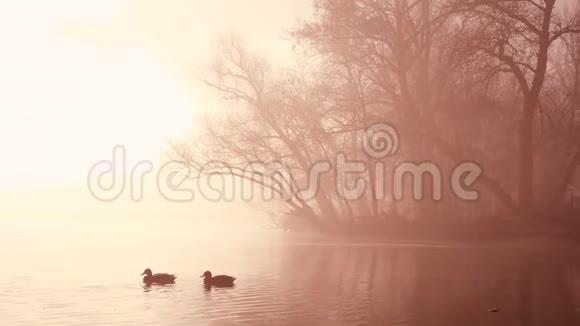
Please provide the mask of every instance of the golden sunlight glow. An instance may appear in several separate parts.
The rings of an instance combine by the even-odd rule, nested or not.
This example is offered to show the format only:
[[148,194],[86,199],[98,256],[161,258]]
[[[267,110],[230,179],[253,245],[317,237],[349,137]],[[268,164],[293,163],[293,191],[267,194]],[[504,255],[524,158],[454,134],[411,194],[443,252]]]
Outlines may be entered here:
[[190,127],[192,105],[178,82],[165,68],[152,49],[142,46],[108,47],[63,35],[59,29],[61,24],[79,21],[86,23],[105,23],[123,8],[123,1],[81,1],[77,0],[4,2],[0,6],[0,31],[3,42],[0,52],[0,90],[0,147],[2,154],[0,177],[0,189],[24,188],[67,181],[83,177],[93,161],[109,158],[111,148],[116,144],[123,144],[135,160],[157,159],[161,147],[166,138],[178,136]]
[[204,88],[196,87],[194,68],[210,57],[217,38],[232,30],[244,35],[251,35],[247,43],[259,52],[283,62],[288,56],[289,45],[280,39],[283,32],[291,27],[301,12],[309,12],[310,0],[280,3],[262,0],[237,1],[141,0],[0,0],[0,153],[0,191],[21,190],[72,182],[83,183],[88,170],[94,162],[110,158],[112,148],[118,143],[127,147],[128,161],[157,160],[167,138],[180,136],[193,127],[194,117],[209,109]]

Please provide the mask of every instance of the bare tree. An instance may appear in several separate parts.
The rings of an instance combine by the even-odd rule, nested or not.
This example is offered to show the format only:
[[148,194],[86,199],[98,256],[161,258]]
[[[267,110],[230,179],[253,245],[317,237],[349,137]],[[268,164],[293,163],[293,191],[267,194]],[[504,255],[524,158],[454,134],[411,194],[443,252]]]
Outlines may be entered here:
[[519,186],[518,195],[519,207],[522,213],[531,213],[534,209],[534,138],[534,127],[549,69],[553,45],[567,35],[579,33],[578,17],[574,16],[567,19],[556,10],[556,0],[532,1],[523,1],[509,0],[499,1],[478,0],[469,2],[459,1],[452,5],[453,10],[463,12],[474,20],[476,35],[471,35],[465,44],[470,47],[478,50],[477,54],[480,60],[489,60],[490,72],[511,74],[517,82],[522,99],[521,117],[518,134],[519,138]]
[[[196,178],[218,173],[244,179],[276,192],[291,214],[304,216],[325,228],[365,216],[379,218],[389,211],[418,216],[436,215],[444,219],[520,213],[527,217],[540,208],[549,209],[558,203],[580,162],[576,118],[580,86],[579,16],[556,10],[556,0],[535,1],[441,0],[317,0],[318,17],[291,34],[311,64],[291,70],[275,71],[262,59],[246,51],[237,38],[225,38],[207,75],[199,78],[228,104],[228,109],[208,117],[205,136],[195,142],[184,142],[174,145],[174,154],[197,172]],[[300,190],[309,180],[310,168],[320,161],[332,162],[341,151],[352,159],[365,160],[370,168],[379,163],[391,171],[402,160],[435,161],[447,172],[463,160],[477,161],[485,169],[479,181],[484,195],[477,203],[467,203],[448,195],[443,201],[406,201],[396,205],[390,200],[378,201],[375,191],[378,170],[371,168],[362,177],[371,187],[359,200],[345,200],[336,191],[335,167],[318,179],[318,190],[312,200],[305,200]],[[398,156],[379,159],[366,156],[360,145],[362,132],[370,125],[387,121],[396,126],[405,144]],[[291,178],[271,178],[275,169],[250,167],[251,162],[279,162],[291,172]]]

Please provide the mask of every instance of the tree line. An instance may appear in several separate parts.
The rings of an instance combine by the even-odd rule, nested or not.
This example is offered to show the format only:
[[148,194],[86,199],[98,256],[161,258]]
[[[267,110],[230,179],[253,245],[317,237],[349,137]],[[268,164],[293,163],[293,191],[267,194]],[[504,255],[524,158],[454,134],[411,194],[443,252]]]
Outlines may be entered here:
[[[175,158],[187,163],[199,178],[209,174],[231,175],[271,189],[292,189],[289,196],[279,196],[280,210],[288,215],[306,219],[318,226],[352,225],[353,221],[386,221],[400,217],[437,223],[481,220],[488,216],[506,216],[522,220],[551,217],[568,212],[567,196],[580,160],[580,7],[552,0],[316,0],[314,18],[290,33],[300,64],[290,69],[275,69],[261,57],[248,51],[239,37],[231,36],[224,39],[201,80],[228,104],[226,111],[208,116],[202,136],[173,143],[172,151]],[[371,168],[378,164],[390,171],[403,161],[435,161],[443,171],[450,171],[461,161],[474,161],[484,169],[477,185],[480,196],[476,202],[467,202],[449,195],[439,200],[377,200],[373,190],[356,200],[345,200],[335,191],[336,175],[332,173],[320,175],[317,194],[305,201],[298,190],[308,179],[310,168],[319,161],[331,161],[340,153],[346,153],[350,159],[366,161]],[[360,145],[367,127],[380,123],[395,125],[401,142],[398,154],[380,159],[367,155]],[[280,162],[291,171],[292,178],[272,178],[268,167],[246,168],[250,162]],[[372,186],[383,172],[370,168],[363,177]],[[219,165],[208,167],[208,162],[220,161]],[[428,191],[431,180],[423,184]]]

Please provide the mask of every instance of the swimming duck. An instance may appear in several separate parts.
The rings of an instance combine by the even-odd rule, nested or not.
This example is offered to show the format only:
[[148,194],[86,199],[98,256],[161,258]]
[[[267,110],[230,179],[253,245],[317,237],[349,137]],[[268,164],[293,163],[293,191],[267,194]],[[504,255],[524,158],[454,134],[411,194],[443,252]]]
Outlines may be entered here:
[[226,275],[220,275],[212,276],[212,274],[210,271],[206,271],[203,275],[199,276],[204,278],[204,285],[209,286],[220,286],[224,287],[233,286],[236,279],[236,277],[234,277]]
[[152,270],[148,268],[144,270],[144,272],[140,275],[145,275],[143,278],[143,283],[150,284],[171,284],[175,283],[175,279],[177,278],[174,274],[160,273],[152,274]]

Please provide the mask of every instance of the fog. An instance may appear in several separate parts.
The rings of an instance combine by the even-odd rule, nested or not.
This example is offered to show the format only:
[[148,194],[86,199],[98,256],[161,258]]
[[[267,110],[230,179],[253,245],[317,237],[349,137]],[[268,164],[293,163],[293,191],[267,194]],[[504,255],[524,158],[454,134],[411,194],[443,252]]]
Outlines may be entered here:
[[278,0],[220,1],[156,0],[29,0],[0,3],[0,152],[0,257],[6,265],[0,278],[0,324],[21,325],[259,325],[575,325],[580,318],[579,255],[580,165],[580,7],[576,1],[551,0],[509,1],[413,0]]

